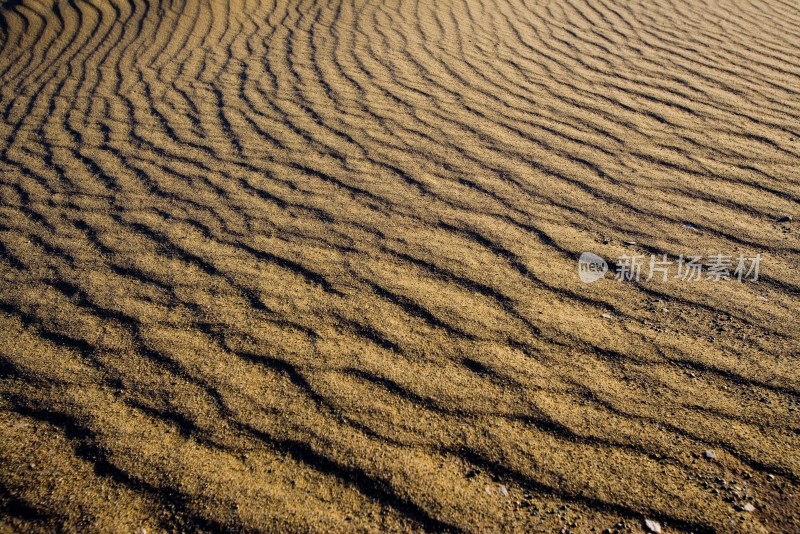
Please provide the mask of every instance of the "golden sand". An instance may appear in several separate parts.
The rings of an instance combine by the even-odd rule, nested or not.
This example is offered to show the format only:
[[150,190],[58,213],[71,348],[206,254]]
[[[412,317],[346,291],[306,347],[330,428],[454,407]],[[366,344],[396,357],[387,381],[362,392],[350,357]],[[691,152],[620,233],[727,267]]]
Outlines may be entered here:
[[[792,0],[2,0],[0,12],[0,530],[102,532],[207,531],[640,531],[656,520],[665,532],[799,532],[800,515],[800,7]],[[621,255],[762,255],[759,280],[579,280],[577,258],[586,250],[613,261]]]

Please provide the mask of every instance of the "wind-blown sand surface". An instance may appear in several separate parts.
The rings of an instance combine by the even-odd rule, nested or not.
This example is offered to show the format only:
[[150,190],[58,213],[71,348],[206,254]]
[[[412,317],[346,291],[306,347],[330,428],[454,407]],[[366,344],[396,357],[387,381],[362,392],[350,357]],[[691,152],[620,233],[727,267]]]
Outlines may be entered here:
[[[137,531],[180,530],[540,530],[642,529],[649,518],[668,531],[800,532],[800,225],[800,8],[791,0],[305,0],[5,0],[0,5],[0,493],[2,530]],[[603,280],[584,285],[578,277],[577,257],[588,250],[614,262],[620,255],[763,255],[759,281]]]

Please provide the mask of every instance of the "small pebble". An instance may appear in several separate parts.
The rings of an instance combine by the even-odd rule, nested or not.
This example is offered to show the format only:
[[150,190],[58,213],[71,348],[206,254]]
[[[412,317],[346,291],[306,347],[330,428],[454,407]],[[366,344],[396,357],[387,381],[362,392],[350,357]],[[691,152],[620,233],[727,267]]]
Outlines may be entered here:
[[509,495],[508,491],[505,486],[501,486],[503,485],[499,486],[497,491],[499,495],[503,497],[507,497]]
[[603,318],[608,319],[613,319],[613,316],[611,314],[607,313],[603,313],[602,316]]
[[755,511],[755,507],[754,505],[750,503],[746,503],[743,507],[743,510],[746,512],[751,512]]
[[716,458],[716,455],[714,450],[709,449],[704,452],[704,455],[706,459],[710,459],[711,460]]
[[779,217],[777,220],[778,223],[790,222],[793,220],[792,216],[788,215],[786,215]]
[[654,520],[646,519],[645,522],[645,526],[648,532],[656,534],[661,534],[662,530],[660,523]]

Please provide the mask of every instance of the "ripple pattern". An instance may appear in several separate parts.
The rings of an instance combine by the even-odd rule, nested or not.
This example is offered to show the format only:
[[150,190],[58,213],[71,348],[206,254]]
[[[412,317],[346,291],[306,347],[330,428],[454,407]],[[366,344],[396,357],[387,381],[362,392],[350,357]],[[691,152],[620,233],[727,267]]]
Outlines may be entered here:
[[[800,226],[800,8],[788,0],[6,0],[0,4],[0,499],[3,525],[21,530],[314,531],[386,530],[469,531],[587,531],[650,518],[679,531],[800,531]],[[763,254],[759,282],[579,282],[575,260],[585,250],[613,259],[624,254]],[[745,502],[757,503],[752,515],[734,511]]]

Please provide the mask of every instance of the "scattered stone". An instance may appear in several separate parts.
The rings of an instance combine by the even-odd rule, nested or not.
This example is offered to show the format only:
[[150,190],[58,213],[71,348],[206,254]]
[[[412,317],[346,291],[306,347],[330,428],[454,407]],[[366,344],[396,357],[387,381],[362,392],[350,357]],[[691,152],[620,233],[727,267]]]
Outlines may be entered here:
[[603,313],[602,316],[603,318],[608,319],[613,319],[613,316],[611,314],[607,313]]
[[645,526],[648,532],[655,534],[661,534],[662,530],[660,523],[656,521],[648,519],[645,519]]
[[771,474],[768,474],[767,476],[768,480],[773,481],[775,480],[775,476]]
[[778,218],[777,221],[779,223],[791,222],[793,219],[793,217],[789,215],[785,215]]
[[626,245],[632,246],[637,245],[637,242],[635,241],[624,241],[623,243]]
[[507,488],[504,486],[502,485],[498,487],[497,491],[499,495],[503,497],[507,497],[509,494]]
[[479,470],[473,469],[469,471],[465,474],[466,479],[467,478],[473,478],[479,474],[480,472]]
[[712,460],[716,458],[716,454],[714,450],[710,449],[709,449],[704,452],[704,457],[707,459]]
[[747,503],[743,506],[743,510],[746,512],[751,512],[755,511],[755,506],[751,503]]

